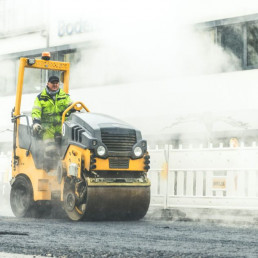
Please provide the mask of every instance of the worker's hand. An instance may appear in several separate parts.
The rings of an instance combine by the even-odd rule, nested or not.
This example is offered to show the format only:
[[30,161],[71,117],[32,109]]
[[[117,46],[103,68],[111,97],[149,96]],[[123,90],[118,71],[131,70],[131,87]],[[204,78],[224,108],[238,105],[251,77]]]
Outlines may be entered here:
[[[80,111],[75,109],[76,106],[77,108],[76,104],[72,109],[70,109],[68,113],[69,113],[69,115],[72,113],[76,112],[76,111],[80,112]],[[74,103],[72,103],[67,106],[69,107]]]
[[42,132],[42,126],[40,124],[36,123],[34,124],[33,125],[33,131],[34,135],[40,135]]
[[73,113],[77,111],[75,108],[73,108],[68,112]]
[[73,113],[77,111],[76,109],[72,108],[73,109],[69,110],[70,111],[66,113],[66,117],[68,117]]

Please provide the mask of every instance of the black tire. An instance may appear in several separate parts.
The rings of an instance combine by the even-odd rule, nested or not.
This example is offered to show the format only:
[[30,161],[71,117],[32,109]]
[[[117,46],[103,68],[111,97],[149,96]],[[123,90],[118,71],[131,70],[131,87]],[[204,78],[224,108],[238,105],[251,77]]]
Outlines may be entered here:
[[10,199],[11,208],[13,212],[16,217],[29,217],[30,215],[31,209],[33,205],[33,191],[31,183],[26,177],[22,176],[18,176],[15,180],[11,188]]
[[82,220],[85,214],[86,208],[86,200],[79,205],[76,204],[76,199],[74,185],[70,185],[69,183],[65,183],[64,190],[64,196],[63,207],[65,211],[68,218],[74,221],[78,221]]
[[82,204],[78,206],[76,205],[76,201],[74,192],[73,190],[69,190],[65,192],[64,197],[64,209],[66,213],[69,218],[70,219],[74,221],[79,221],[83,219],[85,212],[85,210],[86,204]]

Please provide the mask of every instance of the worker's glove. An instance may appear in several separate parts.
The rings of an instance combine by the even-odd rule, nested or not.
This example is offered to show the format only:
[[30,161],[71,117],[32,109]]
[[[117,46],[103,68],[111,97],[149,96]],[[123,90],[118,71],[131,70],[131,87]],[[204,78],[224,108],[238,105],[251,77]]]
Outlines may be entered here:
[[[68,113],[69,113],[69,115],[77,111],[73,106],[72,110],[71,108]],[[72,104],[68,105],[69,108],[73,103],[70,103]]]
[[73,109],[69,110],[70,111],[66,113],[66,117],[68,117],[73,113],[77,111],[76,109],[72,108]]
[[77,111],[75,108],[73,108],[68,112],[73,113]]
[[40,135],[42,132],[42,126],[40,124],[36,123],[34,124],[33,125],[33,131],[34,135]]

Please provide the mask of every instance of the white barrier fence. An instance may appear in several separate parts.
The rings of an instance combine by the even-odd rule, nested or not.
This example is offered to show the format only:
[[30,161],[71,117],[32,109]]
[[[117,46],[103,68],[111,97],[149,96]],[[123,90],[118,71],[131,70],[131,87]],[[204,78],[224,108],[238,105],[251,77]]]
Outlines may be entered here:
[[9,182],[11,178],[11,154],[10,152],[6,153],[1,152],[0,155],[0,201],[4,196],[9,195],[9,192],[10,186]]
[[172,146],[167,146],[163,149],[148,149],[151,156],[151,168],[148,174],[152,184],[151,189],[151,205],[165,208],[174,207],[218,208],[223,208],[228,209],[232,208],[243,209],[258,209],[258,149],[256,146],[250,147],[226,148],[211,148],[204,148],[194,149],[190,148],[186,149],[172,149]]

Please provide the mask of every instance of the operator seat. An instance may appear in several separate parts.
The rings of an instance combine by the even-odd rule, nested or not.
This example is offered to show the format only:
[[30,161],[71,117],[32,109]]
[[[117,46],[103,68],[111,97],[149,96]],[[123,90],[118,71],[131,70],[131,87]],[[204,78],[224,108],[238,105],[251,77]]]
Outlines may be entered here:
[[18,132],[19,144],[20,148],[28,150],[27,151],[27,155],[32,154],[35,165],[37,169],[43,169],[47,171],[58,168],[57,167],[57,165],[60,158],[60,144],[53,140],[51,141],[47,141],[49,140],[44,141],[34,136],[32,130],[31,126],[22,124],[20,124],[19,127]]

